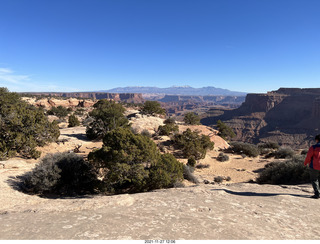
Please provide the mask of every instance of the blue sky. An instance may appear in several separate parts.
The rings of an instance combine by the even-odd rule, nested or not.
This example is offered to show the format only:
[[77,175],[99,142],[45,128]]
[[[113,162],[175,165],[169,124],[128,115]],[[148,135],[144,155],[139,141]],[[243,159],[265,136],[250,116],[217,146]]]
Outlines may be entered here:
[[264,92],[278,89],[280,87],[320,87],[320,0],[123,0],[0,0],[0,87],[5,86],[11,91],[84,91],[103,90],[123,86],[154,86],[163,87],[188,85],[195,87],[212,86],[231,90],[249,92]]

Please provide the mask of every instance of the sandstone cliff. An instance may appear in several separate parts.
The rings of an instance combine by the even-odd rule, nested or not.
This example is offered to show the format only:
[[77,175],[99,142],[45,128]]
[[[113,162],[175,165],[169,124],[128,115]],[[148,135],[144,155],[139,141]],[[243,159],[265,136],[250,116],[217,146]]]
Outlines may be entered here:
[[74,98],[64,99],[50,98],[45,98],[37,99],[33,97],[22,97],[22,99],[31,104],[35,106],[44,108],[49,109],[53,107],[57,107],[60,106],[68,108],[81,107],[88,107],[86,108],[92,107],[95,103],[95,101],[87,99],[85,100]]
[[316,88],[312,89],[286,88],[280,88],[279,90],[270,92],[266,94],[248,94],[244,103],[238,109],[227,111],[224,115],[202,119],[202,123],[209,125],[215,124],[218,119],[224,121],[232,127],[237,135],[235,139],[256,143],[260,141],[274,141],[284,145],[288,145],[296,147],[308,147],[315,135],[320,133],[318,130],[320,126],[320,89]]
[[101,99],[111,99],[116,101],[120,101],[130,103],[140,103],[144,102],[144,100],[142,96],[142,94],[136,93],[115,93],[95,92],[72,92],[68,93],[50,92],[32,92],[28,93],[25,93],[29,95],[34,95],[50,97],[56,97],[73,98],[77,98],[94,99],[92,100]]

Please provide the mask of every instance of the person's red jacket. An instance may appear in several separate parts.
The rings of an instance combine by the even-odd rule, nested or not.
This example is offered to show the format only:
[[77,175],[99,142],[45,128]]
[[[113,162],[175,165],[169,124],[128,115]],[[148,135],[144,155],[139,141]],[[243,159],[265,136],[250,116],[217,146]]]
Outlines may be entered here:
[[309,167],[318,170],[320,170],[320,142],[318,142],[318,143],[310,147],[308,151],[307,156],[305,160],[304,165],[310,164],[309,165]]

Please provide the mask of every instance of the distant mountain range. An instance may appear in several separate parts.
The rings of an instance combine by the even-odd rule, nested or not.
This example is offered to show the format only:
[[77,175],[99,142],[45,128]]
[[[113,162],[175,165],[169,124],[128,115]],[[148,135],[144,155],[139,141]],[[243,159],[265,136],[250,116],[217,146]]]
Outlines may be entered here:
[[108,90],[102,90],[97,92],[119,93],[134,93],[151,94],[155,94],[178,95],[193,95],[204,96],[213,95],[218,96],[216,95],[227,96],[244,96],[248,93],[226,90],[228,89],[216,88],[211,86],[199,88],[195,88],[188,86],[174,86],[166,88],[150,87],[135,86],[131,87],[121,87],[115,88]]

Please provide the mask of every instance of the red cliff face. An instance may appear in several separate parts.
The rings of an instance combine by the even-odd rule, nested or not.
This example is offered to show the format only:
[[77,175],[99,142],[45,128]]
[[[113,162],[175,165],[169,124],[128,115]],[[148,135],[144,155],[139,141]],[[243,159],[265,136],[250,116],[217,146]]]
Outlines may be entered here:
[[280,88],[282,89],[264,94],[248,94],[244,103],[237,109],[230,111],[219,117],[206,118],[202,122],[207,125],[215,124],[218,119],[224,121],[236,131],[237,140],[239,140],[256,143],[262,141],[274,141],[280,144],[296,147],[308,147],[311,139],[317,134],[319,134],[320,124],[320,89]]
[[289,95],[278,94],[274,94],[270,93],[272,94],[248,94],[245,101],[241,107],[246,112],[267,112],[269,111],[283,101],[284,98],[288,96]]

